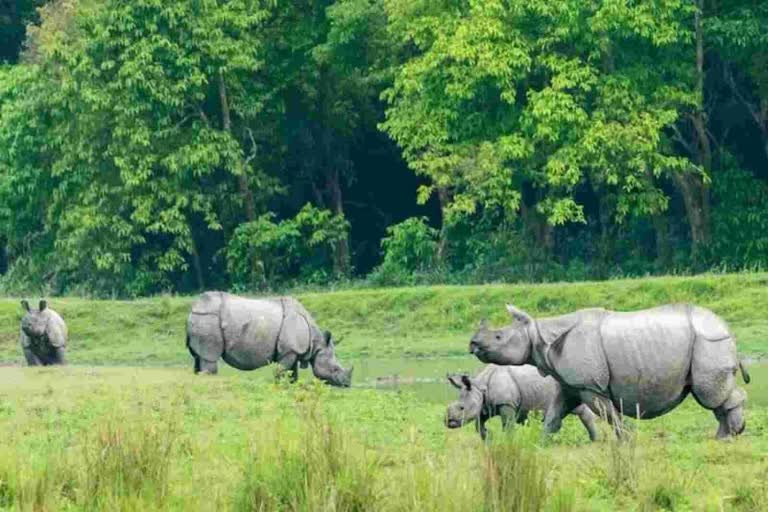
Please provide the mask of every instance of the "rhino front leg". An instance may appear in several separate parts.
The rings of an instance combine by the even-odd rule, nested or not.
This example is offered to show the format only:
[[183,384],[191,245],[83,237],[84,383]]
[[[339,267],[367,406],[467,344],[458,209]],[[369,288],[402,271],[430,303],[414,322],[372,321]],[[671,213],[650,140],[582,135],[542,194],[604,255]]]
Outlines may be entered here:
[[289,353],[280,357],[277,362],[285,370],[291,372],[291,382],[298,382],[298,356],[293,353]]
[[724,404],[712,410],[719,423],[716,439],[724,439],[733,436],[740,435],[745,429],[744,409],[743,406],[746,399],[746,393],[740,388],[734,388],[728,400]]
[[40,360],[29,347],[23,347],[23,352],[28,365],[29,366],[40,366],[43,364]]
[[51,359],[51,364],[56,365],[65,365],[67,364],[65,348],[55,347]]
[[556,433],[561,429],[563,418],[572,410],[578,406],[579,400],[575,397],[569,396],[560,391],[546,409],[544,419],[544,433],[548,435]]
[[517,423],[521,423],[520,418],[523,414],[515,407],[510,405],[503,405],[499,407],[499,414],[501,419],[502,425],[503,430],[505,431],[512,427]]
[[218,365],[216,361],[207,361],[199,357],[198,356],[195,363],[196,373],[203,374],[212,375],[216,375],[218,372]]
[[487,432],[486,423],[489,418],[485,414],[481,414],[476,421],[476,429],[480,436],[483,441],[487,441]]

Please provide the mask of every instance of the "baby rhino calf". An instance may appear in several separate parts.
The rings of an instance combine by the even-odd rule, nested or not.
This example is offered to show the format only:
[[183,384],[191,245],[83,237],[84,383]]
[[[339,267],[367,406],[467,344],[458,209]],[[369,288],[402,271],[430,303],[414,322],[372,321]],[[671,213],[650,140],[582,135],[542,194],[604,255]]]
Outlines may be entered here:
[[[445,423],[448,428],[458,428],[473,420],[483,440],[487,434],[485,424],[487,420],[497,415],[501,417],[503,428],[508,428],[514,422],[521,424],[525,422],[529,411],[536,410],[545,412],[560,393],[560,385],[554,378],[542,376],[534,366],[500,366],[489,364],[476,376],[471,378],[467,375],[452,375],[448,377],[449,382],[460,390],[460,399],[448,405]],[[593,442],[597,437],[595,422],[597,417],[585,404],[581,404],[569,412],[578,416]]]

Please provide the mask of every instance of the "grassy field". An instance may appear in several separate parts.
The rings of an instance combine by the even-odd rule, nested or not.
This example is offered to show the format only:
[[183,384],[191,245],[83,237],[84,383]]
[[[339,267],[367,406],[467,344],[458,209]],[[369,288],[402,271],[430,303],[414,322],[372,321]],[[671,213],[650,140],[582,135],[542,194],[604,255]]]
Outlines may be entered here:
[[[0,510],[328,510],[332,511],[671,510],[765,510],[768,498],[768,365],[752,363],[746,434],[730,442],[714,442],[715,418],[690,399],[672,413],[653,421],[630,422],[636,431],[626,443],[615,442],[604,424],[602,440],[591,444],[576,418],[567,418],[560,434],[544,441],[537,418],[510,436],[501,435],[497,419],[490,423],[494,441],[484,446],[471,427],[449,432],[442,424],[446,402],[455,392],[439,380],[446,371],[479,367],[465,351],[469,335],[482,315],[497,323],[506,322],[503,305],[507,300],[541,315],[598,305],[626,310],[680,300],[708,306],[728,320],[739,339],[739,351],[756,359],[768,352],[767,274],[754,274],[528,286],[447,287],[341,292],[300,296],[321,325],[343,337],[339,358],[358,363],[353,388],[344,390],[322,387],[305,371],[298,385],[275,382],[272,369],[241,373],[226,368],[216,377],[194,377],[183,341],[184,322],[192,298],[160,298],[128,302],[69,298],[48,300],[69,322],[71,366],[64,368],[21,368],[17,324],[21,313],[17,299],[0,300],[0,406]],[[377,390],[378,378],[394,375],[417,377],[415,384]]]

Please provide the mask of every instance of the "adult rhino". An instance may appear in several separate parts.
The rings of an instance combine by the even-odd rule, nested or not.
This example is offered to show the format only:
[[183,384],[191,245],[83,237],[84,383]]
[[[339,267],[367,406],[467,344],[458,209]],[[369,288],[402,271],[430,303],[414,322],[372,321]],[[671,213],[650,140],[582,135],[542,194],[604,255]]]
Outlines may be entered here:
[[217,362],[220,357],[230,365],[241,370],[254,370],[275,361],[290,371],[294,382],[298,377],[298,367],[311,366],[315,376],[333,385],[345,387],[350,386],[353,368],[343,369],[336,358],[332,336],[329,331],[321,331],[310,314],[298,301],[290,297],[262,299],[249,299],[222,292],[204,292],[193,305],[187,323],[187,346],[194,359],[194,373],[217,374]]
[[743,407],[747,394],[736,385],[736,372],[739,367],[746,384],[751,379],[737,357],[734,338],[725,322],[708,309],[682,303],[633,312],[616,312],[603,309],[586,309],[562,316],[536,319],[511,305],[506,308],[515,321],[511,326],[493,330],[484,321],[471,340],[469,350],[483,362],[514,365],[533,364],[544,374],[554,376],[562,385],[561,393],[545,413],[545,433],[559,431],[562,418],[579,403],[587,403],[595,412],[607,414],[616,426],[620,425],[620,414],[647,419],[661,416],[678,406],[690,392],[701,406],[712,411],[719,423],[717,438],[723,438],[742,433],[745,427]]
[[24,315],[21,320],[20,343],[26,360],[29,366],[66,365],[67,326],[61,316],[56,312],[48,307],[45,300],[40,301],[37,310],[32,309],[27,300],[22,300],[21,303],[25,311]]
[[[516,366],[500,366],[489,364],[474,377],[465,374],[449,375],[448,380],[452,385],[460,390],[459,400],[450,404],[446,412],[445,423],[448,428],[458,428],[470,422],[474,422],[482,439],[486,438],[487,432],[485,424],[491,417],[500,416],[503,428],[507,429],[515,423],[522,424],[527,420],[528,412],[536,410],[545,412],[560,393],[560,385],[557,380],[549,376],[542,376],[536,367],[530,365]],[[570,413],[578,416],[593,441],[598,437],[595,422],[597,417],[585,404],[578,404]]]

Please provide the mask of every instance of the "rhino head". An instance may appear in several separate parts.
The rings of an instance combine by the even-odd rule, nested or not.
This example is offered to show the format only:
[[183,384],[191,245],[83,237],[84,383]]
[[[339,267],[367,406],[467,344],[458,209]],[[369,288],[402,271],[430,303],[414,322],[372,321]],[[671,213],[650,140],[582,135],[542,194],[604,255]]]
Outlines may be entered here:
[[31,309],[27,300],[22,300],[21,303],[26,312],[21,321],[21,328],[26,335],[31,338],[39,338],[45,335],[48,322],[47,303],[44,299],[40,301],[38,310]]
[[447,376],[449,382],[455,387],[460,390],[460,395],[458,400],[448,405],[445,418],[445,425],[449,428],[458,428],[469,422],[474,421],[481,414],[483,403],[483,394],[475,382],[466,374],[452,375]]
[[353,367],[346,370],[342,367],[335,355],[335,344],[332,335],[329,331],[324,331],[321,338],[315,342],[315,353],[312,362],[312,366],[313,374],[318,378],[334,386],[345,387],[350,387]]
[[476,333],[472,336],[469,346],[469,352],[473,354],[482,362],[503,365],[520,365],[525,364],[531,360],[532,344],[529,329],[534,323],[533,319],[526,313],[508,304],[506,309],[515,321],[512,325],[497,329],[490,328],[486,320],[482,320]]

